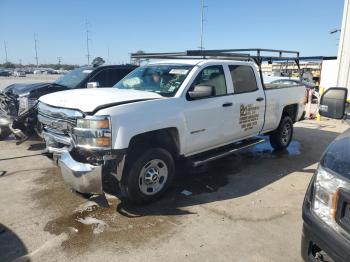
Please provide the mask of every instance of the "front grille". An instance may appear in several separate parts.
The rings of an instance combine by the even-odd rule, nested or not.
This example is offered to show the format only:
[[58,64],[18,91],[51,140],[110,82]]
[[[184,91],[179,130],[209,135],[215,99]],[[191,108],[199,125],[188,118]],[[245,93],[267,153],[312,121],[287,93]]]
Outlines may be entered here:
[[45,104],[39,101],[38,110],[38,119],[42,126],[43,130],[52,133],[69,136],[72,132],[72,130],[76,125],[77,119],[83,117],[83,113],[77,110],[53,107]]

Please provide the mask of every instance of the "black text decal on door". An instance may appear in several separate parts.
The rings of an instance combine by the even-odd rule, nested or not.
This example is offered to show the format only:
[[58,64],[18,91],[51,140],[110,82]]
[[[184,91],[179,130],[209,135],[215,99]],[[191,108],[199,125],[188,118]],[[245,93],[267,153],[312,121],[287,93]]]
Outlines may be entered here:
[[258,109],[259,111],[259,106],[255,106],[252,104],[245,105],[243,104],[241,105],[240,106],[240,119],[239,124],[240,124],[242,129],[245,131],[252,129],[253,129],[253,127],[257,125],[258,117],[259,119],[259,114]]

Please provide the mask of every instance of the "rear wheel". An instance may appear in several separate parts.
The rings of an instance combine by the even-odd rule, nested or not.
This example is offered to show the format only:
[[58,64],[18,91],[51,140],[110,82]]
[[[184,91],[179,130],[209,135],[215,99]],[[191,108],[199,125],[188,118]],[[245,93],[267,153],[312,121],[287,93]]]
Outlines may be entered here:
[[5,140],[11,133],[10,129],[8,127],[4,127],[0,126],[0,140]]
[[122,195],[126,200],[135,204],[143,204],[151,202],[159,198],[168,188],[174,176],[175,170],[175,164],[172,155],[167,150],[160,148],[151,148],[139,154],[135,157],[130,157],[121,184]]
[[292,139],[293,135],[293,123],[292,119],[288,116],[283,116],[283,117],[278,127],[270,136],[270,143],[272,147],[276,150],[282,150],[288,147]]

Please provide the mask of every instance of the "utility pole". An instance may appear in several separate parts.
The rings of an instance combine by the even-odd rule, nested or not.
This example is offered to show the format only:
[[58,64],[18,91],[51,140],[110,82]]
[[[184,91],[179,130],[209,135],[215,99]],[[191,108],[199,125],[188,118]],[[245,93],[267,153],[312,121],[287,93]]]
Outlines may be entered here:
[[5,61],[7,64],[8,60],[7,49],[7,45],[5,40],[4,41],[4,45],[5,57]]
[[204,50],[203,43],[204,27],[205,18],[204,11],[204,9],[208,6],[205,6],[204,1],[205,0],[201,0],[201,13],[200,30],[200,50]]
[[87,20],[86,20],[85,24],[86,28],[86,42],[87,54],[88,66],[90,63],[90,56],[89,43],[90,39],[89,38],[89,30],[88,28],[89,24]]
[[57,57],[58,61],[58,65],[62,64],[61,63],[61,57]]
[[37,46],[37,42],[36,33],[34,33],[34,39],[35,53],[35,57],[36,63],[37,69],[39,64],[38,61]]

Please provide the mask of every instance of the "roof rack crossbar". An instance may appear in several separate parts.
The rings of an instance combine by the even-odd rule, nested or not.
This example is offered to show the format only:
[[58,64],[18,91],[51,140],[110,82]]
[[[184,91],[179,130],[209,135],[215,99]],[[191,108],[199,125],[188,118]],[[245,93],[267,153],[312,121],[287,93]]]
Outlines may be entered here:
[[[281,50],[270,49],[254,48],[249,49],[231,49],[209,50],[188,50],[184,52],[177,52],[155,53],[132,53],[130,58],[139,59],[196,59],[200,58],[209,59],[217,59],[236,60],[253,61],[259,65],[265,61],[271,61],[276,60],[281,61],[294,60],[299,59],[299,52],[295,51]],[[261,52],[276,53],[279,55],[262,55]],[[296,56],[283,56],[283,54],[293,54]],[[252,56],[251,52],[257,53]]]

